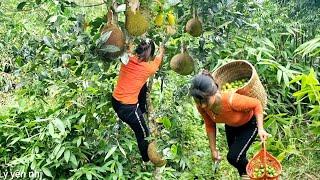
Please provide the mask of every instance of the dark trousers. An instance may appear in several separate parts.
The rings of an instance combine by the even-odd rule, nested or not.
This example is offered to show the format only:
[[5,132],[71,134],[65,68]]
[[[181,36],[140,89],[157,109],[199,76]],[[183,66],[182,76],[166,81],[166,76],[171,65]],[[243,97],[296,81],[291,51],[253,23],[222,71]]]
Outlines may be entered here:
[[226,125],[225,124],[225,129],[227,140],[229,151],[227,155],[227,159],[229,163],[235,167],[238,171],[240,175],[240,176],[246,174],[246,166],[248,162],[246,155],[248,149],[253,142],[255,138],[257,135],[257,126],[255,117],[253,117],[250,121],[243,125],[239,127],[233,127]]
[[115,99],[116,98],[112,97],[112,105],[119,118],[124,122],[128,124],[130,128],[134,131],[138,145],[139,150],[143,160],[145,162],[149,161],[149,158],[147,152],[149,142],[144,138],[149,137],[150,133],[145,121],[145,120],[142,114],[146,112],[146,98],[147,88],[146,83],[142,88],[139,94],[138,100],[139,100],[138,104],[123,104]]

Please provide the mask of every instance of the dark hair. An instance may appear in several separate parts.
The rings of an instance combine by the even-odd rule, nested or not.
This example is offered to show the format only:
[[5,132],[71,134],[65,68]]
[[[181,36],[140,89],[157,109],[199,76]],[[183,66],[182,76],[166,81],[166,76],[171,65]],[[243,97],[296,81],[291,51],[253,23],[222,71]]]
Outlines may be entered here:
[[214,81],[213,76],[212,78],[211,74],[206,71],[201,72],[203,73],[197,75],[193,78],[191,82],[191,86],[189,90],[191,96],[201,101],[207,101],[208,97],[213,95],[217,92],[218,88],[218,86]]
[[143,60],[147,60],[150,57],[154,56],[155,50],[155,45],[153,41],[154,40],[148,39],[144,40],[141,40],[141,41],[137,47],[136,46],[135,53],[138,55],[139,59]]

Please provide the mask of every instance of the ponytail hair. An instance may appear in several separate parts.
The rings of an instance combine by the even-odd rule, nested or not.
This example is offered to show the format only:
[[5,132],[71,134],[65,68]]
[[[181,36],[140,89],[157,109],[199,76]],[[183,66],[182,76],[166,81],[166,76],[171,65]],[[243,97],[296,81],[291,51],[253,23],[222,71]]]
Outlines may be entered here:
[[153,41],[154,40],[148,39],[144,40],[142,40],[137,47],[136,46],[135,52],[139,58],[140,60],[144,60],[145,61],[149,59],[149,58],[154,56],[155,50],[155,45]]
[[218,89],[218,85],[215,82],[210,73],[207,72],[209,71],[205,71],[200,74],[196,75],[192,80],[191,82],[191,86],[189,90],[190,95],[197,99],[201,100],[205,100],[210,96],[215,95]]

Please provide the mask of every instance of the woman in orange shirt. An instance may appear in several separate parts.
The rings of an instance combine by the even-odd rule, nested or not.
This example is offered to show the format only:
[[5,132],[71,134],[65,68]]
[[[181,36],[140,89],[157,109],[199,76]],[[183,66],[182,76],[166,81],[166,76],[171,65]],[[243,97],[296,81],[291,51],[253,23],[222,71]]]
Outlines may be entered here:
[[[115,111],[120,119],[129,125],[134,132],[137,140],[139,150],[143,160],[146,162],[150,160],[157,166],[163,166],[166,161],[161,159],[156,162],[149,158],[148,153],[148,148],[155,148],[152,142],[150,147],[148,142],[145,138],[149,137],[149,130],[145,121],[143,114],[147,111],[146,104],[146,99],[147,87],[146,83],[149,77],[156,73],[160,65],[164,55],[164,47],[160,47],[158,56],[154,57],[155,49],[155,45],[153,41],[149,39],[145,40],[142,40],[135,50],[135,54],[129,57],[129,61],[127,65],[122,64],[120,70],[118,80],[112,96],[112,104]],[[157,152],[154,149],[153,152]]]
[[195,76],[192,80],[190,89],[190,93],[194,98],[198,110],[204,119],[205,125],[213,160],[220,160],[221,158],[217,149],[216,148],[216,123],[224,123],[228,146],[229,150],[227,155],[227,159],[230,164],[237,168],[239,175],[246,179],[246,165],[249,163],[246,157],[246,153],[249,147],[253,142],[258,133],[261,140],[265,140],[270,135],[263,129],[263,109],[259,100],[257,99],[235,93],[227,92],[220,92],[210,73],[204,71],[203,73]]

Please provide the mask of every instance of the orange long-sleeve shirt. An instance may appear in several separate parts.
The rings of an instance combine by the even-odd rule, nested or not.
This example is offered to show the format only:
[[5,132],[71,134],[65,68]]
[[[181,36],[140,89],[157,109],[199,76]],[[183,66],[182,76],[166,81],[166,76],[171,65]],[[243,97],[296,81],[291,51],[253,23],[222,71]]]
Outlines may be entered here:
[[214,127],[215,127],[215,123],[224,123],[230,126],[234,126],[235,127],[240,126],[246,123],[251,119],[253,115],[258,115],[263,113],[263,109],[261,104],[259,100],[254,98],[234,93],[231,99],[232,93],[221,93],[221,108],[219,114],[214,114],[211,109],[206,108],[202,108],[197,104],[197,109],[204,119],[206,130],[208,132],[212,132]]
[[138,96],[141,89],[151,75],[155,74],[157,70],[158,70],[162,60],[163,59],[158,56],[152,61],[147,62],[139,61],[138,57],[134,56],[131,56],[127,65],[122,64],[121,66],[117,84],[114,90],[113,95],[114,98],[124,104],[136,104],[138,101]]

